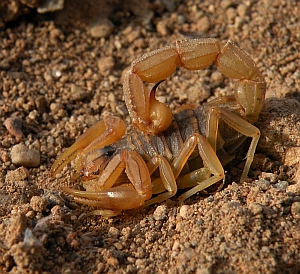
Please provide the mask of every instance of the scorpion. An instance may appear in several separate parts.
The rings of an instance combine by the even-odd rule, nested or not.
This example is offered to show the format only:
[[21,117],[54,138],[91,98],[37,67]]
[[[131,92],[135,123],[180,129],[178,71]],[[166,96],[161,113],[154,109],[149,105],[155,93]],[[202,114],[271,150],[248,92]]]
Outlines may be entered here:
[[[247,178],[261,132],[253,124],[257,121],[265,99],[266,84],[262,75],[253,60],[242,50],[230,40],[224,43],[212,38],[181,40],[173,45],[149,52],[132,62],[130,69],[126,72],[123,86],[125,102],[134,127],[133,132],[127,133],[123,120],[114,116],[109,116],[98,122],[85,131],[74,144],[62,153],[52,166],[50,173],[53,178],[68,164],[74,159],[75,179],[80,176],[84,190],[79,190],[63,187],[63,191],[74,196],[76,202],[96,207],[92,214],[107,216],[114,216],[122,211],[162,202],[174,196],[178,189],[189,189],[179,196],[180,203],[197,193],[223,180],[225,175],[223,167],[234,159],[234,153],[248,137],[252,138],[247,154],[240,181]],[[221,73],[230,78],[235,79],[234,94],[217,98],[196,108],[184,108],[173,114],[169,107],[156,99],[155,92],[160,82],[173,74],[178,66],[190,70],[200,70],[209,66],[214,62]],[[144,82],[156,84],[149,93]]]

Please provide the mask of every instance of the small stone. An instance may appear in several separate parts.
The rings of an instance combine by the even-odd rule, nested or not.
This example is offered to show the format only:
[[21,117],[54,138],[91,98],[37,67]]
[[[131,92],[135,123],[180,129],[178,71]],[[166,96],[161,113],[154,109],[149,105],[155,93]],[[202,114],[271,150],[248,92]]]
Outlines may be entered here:
[[123,247],[121,243],[118,242],[113,245],[119,250],[121,250]]
[[108,233],[109,237],[114,238],[118,238],[119,234],[119,230],[115,227],[110,227]]
[[300,202],[294,202],[291,206],[291,213],[295,219],[296,218],[299,219],[300,217]]
[[85,99],[89,94],[89,93],[85,91],[80,87],[74,84],[71,84],[71,98],[75,101],[81,101]]
[[213,87],[216,87],[223,83],[224,79],[224,78],[223,74],[219,71],[214,71],[211,75],[211,80]]
[[299,226],[297,227],[293,227],[291,230],[291,234],[293,239],[298,240],[300,240],[300,228]]
[[249,209],[252,213],[253,215],[257,215],[262,213],[263,211],[263,206],[261,204],[254,202],[249,205]]
[[109,56],[107,57],[99,58],[98,63],[99,74],[103,76],[108,76],[111,72],[115,64],[114,59],[113,57]]
[[286,190],[288,192],[295,193],[296,195],[300,195],[300,183],[296,183],[298,184],[289,185]]
[[16,137],[17,142],[21,141],[21,140],[24,136],[22,129],[22,124],[23,124],[22,120],[16,117],[10,117],[6,119],[4,123],[5,127],[6,127],[10,134]]
[[156,220],[162,220],[166,218],[167,216],[167,206],[163,205],[161,205],[157,207],[153,214],[153,218]]
[[193,215],[193,211],[191,210],[190,206],[186,205],[182,205],[184,206],[181,206],[179,214],[183,219],[188,219]]
[[64,109],[64,108],[63,104],[59,103],[51,103],[50,108],[52,114],[55,114],[59,111]]
[[64,7],[64,0],[48,0],[46,1],[38,1],[39,4],[37,9],[38,13],[42,13],[53,12],[58,10],[62,10]]
[[224,9],[226,9],[232,4],[230,0],[223,0],[220,4],[220,6]]
[[200,18],[197,23],[197,30],[201,32],[206,32],[208,31],[210,27],[210,23],[208,18],[209,17],[205,16],[201,18]]
[[43,211],[47,208],[48,204],[48,202],[46,198],[45,197],[33,196],[30,201],[30,204],[33,210],[38,212],[42,212]]
[[288,187],[289,183],[286,181],[281,181],[274,185],[275,189],[276,188],[284,190]]
[[39,151],[27,148],[24,144],[18,144],[13,147],[11,151],[11,157],[12,163],[18,166],[32,167],[36,167],[39,166],[40,162],[40,155]]
[[52,76],[56,79],[59,79],[62,75],[62,74],[61,70],[57,69],[53,69],[51,72]]
[[268,190],[270,185],[270,182],[266,180],[259,180],[255,182],[257,186],[258,186],[264,191]]
[[177,239],[176,242],[175,240],[172,248],[172,252],[173,251],[179,250],[180,244],[180,243]]
[[5,181],[22,181],[26,179],[29,175],[29,171],[24,167],[21,167],[17,169],[12,171],[8,171],[8,172],[5,178]]
[[224,212],[226,214],[230,212],[233,212],[234,211],[238,213],[238,212],[242,212],[242,208],[240,202],[238,201],[229,201],[231,202],[224,203],[221,208],[222,212]]
[[8,152],[2,149],[0,149],[0,160],[4,163],[5,163],[10,161],[10,157]]
[[168,31],[166,23],[168,23],[164,20],[161,20],[157,23],[156,28],[157,32],[162,36],[164,36],[168,35]]
[[29,112],[31,113],[28,114],[28,118],[32,120],[36,120],[38,116],[38,114],[37,110],[33,110]]
[[106,38],[112,33],[114,26],[112,22],[109,19],[105,18],[100,18],[100,19],[93,23],[90,28],[90,32],[92,37],[99,38]]
[[58,205],[62,207],[64,206],[65,202],[65,201],[57,191],[44,190],[44,196],[47,200],[48,204],[49,202],[50,207],[54,207],[54,206]]
[[261,172],[260,180],[261,179],[266,179],[266,180],[271,182],[269,183],[273,183],[277,182],[277,177],[278,177],[277,175],[273,173]]
[[35,101],[36,106],[37,110],[39,113],[43,113],[47,111],[48,103],[45,97],[44,96],[40,96],[36,98]]
[[248,8],[247,6],[243,4],[239,4],[237,8],[237,12],[239,16],[243,18],[247,13]]
[[45,71],[43,75],[46,82],[50,84],[54,81],[52,80],[54,80],[52,75],[50,71]]
[[236,17],[237,15],[236,10],[233,8],[228,8],[226,11],[227,18],[229,22],[233,21]]

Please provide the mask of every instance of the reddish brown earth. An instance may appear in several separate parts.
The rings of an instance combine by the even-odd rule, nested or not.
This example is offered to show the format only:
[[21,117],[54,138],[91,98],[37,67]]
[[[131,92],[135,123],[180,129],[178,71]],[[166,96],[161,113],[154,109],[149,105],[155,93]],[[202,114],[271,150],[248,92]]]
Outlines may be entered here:
[[[300,73],[299,69],[300,27],[299,21],[300,5],[297,0],[287,1],[237,1],[233,0],[213,1],[181,1],[161,0],[95,1],[66,1],[64,10],[42,16],[27,6],[26,10],[13,8],[7,18],[6,0],[0,4],[1,23],[0,36],[0,134],[0,273],[6,273],[260,273],[300,273]],[[126,212],[114,218],[95,217],[77,218],[92,209],[77,204],[60,190],[60,186],[69,184],[72,169],[67,169],[54,179],[49,178],[49,171],[52,164],[65,148],[69,147],[85,129],[108,114],[117,115],[130,124],[122,93],[122,75],[131,62],[143,53],[172,43],[187,36],[218,38],[222,41],[233,40],[255,60],[267,83],[266,103],[257,125],[262,135],[247,182],[237,182],[243,164],[242,157],[237,157],[238,164],[226,167],[228,186],[211,196],[194,195],[181,207],[175,198],[158,205]],[[158,96],[174,109],[187,102],[200,103],[232,92],[233,82],[216,72],[216,66],[197,72],[179,70],[175,75],[160,85]],[[19,168],[16,163],[22,153],[33,157]]]

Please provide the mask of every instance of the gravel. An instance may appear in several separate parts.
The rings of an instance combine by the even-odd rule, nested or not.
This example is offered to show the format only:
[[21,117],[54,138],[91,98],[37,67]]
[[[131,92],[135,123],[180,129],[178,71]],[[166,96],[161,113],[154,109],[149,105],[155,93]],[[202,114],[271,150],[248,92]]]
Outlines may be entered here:
[[[0,263],[0,272],[9,273],[208,273],[300,273],[300,152],[300,122],[299,21],[300,7],[298,1],[263,0],[238,2],[233,0],[201,1],[138,0],[118,1],[81,0],[65,1],[62,11],[43,15],[36,13],[36,6],[29,7],[15,0],[2,3],[14,3],[13,7],[0,4],[0,120]],[[178,195],[164,203],[124,212],[113,218],[95,216],[79,218],[83,214],[93,209],[77,204],[59,189],[63,186],[79,187],[80,182],[71,180],[74,169],[67,167],[55,178],[50,178],[50,168],[56,158],[90,126],[107,115],[118,115],[130,127],[130,122],[123,98],[122,77],[132,61],[144,53],[173,43],[177,40],[188,37],[216,37],[222,41],[233,40],[254,59],[267,82],[266,102],[257,125],[261,132],[261,138],[247,181],[239,183],[244,154],[237,155],[234,163],[225,167],[226,179],[224,188],[213,195],[197,194],[180,205],[177,200]],[[180,69],[160,86],[156,94],[174,110],[186,103],[200,104],[220,96],[232,93],[233,82],[220,74],[214,65],[204,70],[193,72]],[[30,12],[30,16],[20,16]]]

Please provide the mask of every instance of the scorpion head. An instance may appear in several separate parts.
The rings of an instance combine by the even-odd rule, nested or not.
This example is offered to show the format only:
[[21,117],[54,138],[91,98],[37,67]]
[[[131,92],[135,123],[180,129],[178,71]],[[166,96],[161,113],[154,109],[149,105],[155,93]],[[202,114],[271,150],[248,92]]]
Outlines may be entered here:
[[124,138],[112,144],[99,149],[93,150],[87,153],[82,160],[81,166],[80,175],[83,181],[89,181],[99,177],[106,169],[109,163],[118,155],[122,155],[123,151],[128,150],[127,141],[128,139]]

